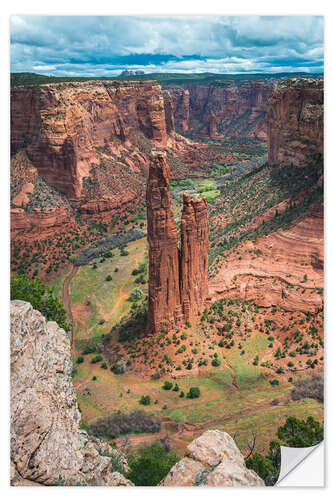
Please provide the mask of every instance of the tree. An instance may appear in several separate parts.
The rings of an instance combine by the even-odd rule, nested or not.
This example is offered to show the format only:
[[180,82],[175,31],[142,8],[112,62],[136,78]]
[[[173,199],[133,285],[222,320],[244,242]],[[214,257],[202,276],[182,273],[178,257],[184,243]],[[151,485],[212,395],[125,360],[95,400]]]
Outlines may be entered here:
[[162,387],[165,390],[171,390],[173,386],[173,383],[168,381],[165,381]]
[[172,467],[179,459],[174,450],[167,451],[164,447],[157,443],[150,445],[150,447],[141,449],[137,455],[130,456],[128,461],[130,470],[127,474],[127,478],[131,480],[136,486],[156,486],[168,473]]
[[280,445],[292,447],[306,447],[313,446],[319,443],[323,440],[323,435],[324,431],[321,425],[311,417],[306,420],[299,420],[294,417],[288,417],[284,425],[279,427],[277,433],[279,440],[271,440],[269,447],[269,453],[264,456],[257,452],[250,456],[246,460],[246,466],[254,471],[264,480],[266,485],[270,486],[274,485],[278,478],[280,470],[281,458]]
[[200,389],[197,387],[191,387],[187,395],[187,398],[194,399],[200,397]]
[[68,332],[71,328],[71,324],[67,322],[67,313],[62,303],[53,294],[53,288],[47,289],[38,277],[31,281],[26,274],[19,274],[11,278],[11,291],[10,289],[11,300],[20,300],[30,302],[33,308],[41,312],[47,321],[53,321],[57,322],[59,326]]
[[284,425],[278,429],[278,437],[286,446],[295,447],[308,447],[316,444],[323,440],[323,428],[320,423],[314,420],[313,417],[308,417],[307,420],[299,420],[294,417],[288,417]]
[[144,396],[142,395],[140,399],[140,404],[145,405],[150,405],[151,403],[151,399],[149,395]]
[[131,302],[136,302],[142,299],[143,295],[144,295],[142,290],[139,288],[135,288],[131,293],[129,298]]

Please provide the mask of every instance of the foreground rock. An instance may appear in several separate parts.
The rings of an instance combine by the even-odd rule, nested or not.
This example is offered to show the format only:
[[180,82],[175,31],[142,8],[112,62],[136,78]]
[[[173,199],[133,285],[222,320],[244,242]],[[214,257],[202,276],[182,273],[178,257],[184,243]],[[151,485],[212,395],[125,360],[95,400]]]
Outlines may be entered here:
[[162,486],[265,486],[264,481],[253,471],[246,468],[243,457],[232,438],[227,433],[216,430],[209,430],[196,439],[187,447],[185,457],[176,464],[173,467],[167,476],[161,483]]
[[86,432],[79,428],[81,416],[78,408],[76,396],[72,382],[72,366],[70,354],[70,344],[67,334],[54,322],[46,322],[45,318],[28,303],[21,301],[12,301],[11,306],[11,484],[16,485],[107,485],[111,486],[132,484],[114,469],[113,463],[117,462],[117,469],[127,470],[126,460],[121,454],[98,439],[91,440]]

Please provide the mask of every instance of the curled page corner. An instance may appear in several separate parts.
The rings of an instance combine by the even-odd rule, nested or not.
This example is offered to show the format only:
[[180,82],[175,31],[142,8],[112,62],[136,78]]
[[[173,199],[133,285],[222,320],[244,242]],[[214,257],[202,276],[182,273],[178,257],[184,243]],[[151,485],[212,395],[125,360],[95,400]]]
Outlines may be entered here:
[[[320,475],[320,478],[313,478],[314,483],[313,486],[324,486],[324,465],[323,461],[324,451],[324,441],[316,445],[311,447],[301,448],[297,448],[281,446],[281,464],[279,477],[276,483],[276,486],[301,486],[298,484],[293,484],[289,481],[285,484],[284,479],[293,471],[308,457],[316,450],[320,447],[322,448],[322,457],[318,457],[320,464],[320,469],[318,476]],[[315,474],[319,471],[314,467],[313,471]]]

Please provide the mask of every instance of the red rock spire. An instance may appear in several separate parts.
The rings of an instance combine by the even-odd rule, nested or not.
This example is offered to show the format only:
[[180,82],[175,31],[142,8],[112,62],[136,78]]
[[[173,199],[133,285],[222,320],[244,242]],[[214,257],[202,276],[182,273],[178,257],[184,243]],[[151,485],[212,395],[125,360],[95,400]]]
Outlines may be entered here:
[[180,285],[181,297],[185,322],[195,316],[201,311],[208,294],[208,251],[209,247],[208,234],[208,218],[206,198],[191,199],[190,194],[184,194],[183,199],[183,209],[181,221],[181,283]]
[[191,199],[190,195],[184,194],[181,224],[181,251],[180,256],[177,244],[177,228],[171,206],[170,193],[170,169],[166,160],[166,152],[152,151],[146,197],[147,203],[147,226],[149,249],[149,290],[148,313],[148,333],[155,333],[165,329],[173,329],[196,315],[202,308],[208,294],[208,219],[206,199]]
[[171,329],[182,322],[179,282],[179,259],[177,241],[177,228],[171,206],[170,195],[170,169],[166,160],[166,152],[152,151],[146,197],[147,205],[147,226],[149,249],[149,292],[148,315],[148,332],[158,332],[164,329]]

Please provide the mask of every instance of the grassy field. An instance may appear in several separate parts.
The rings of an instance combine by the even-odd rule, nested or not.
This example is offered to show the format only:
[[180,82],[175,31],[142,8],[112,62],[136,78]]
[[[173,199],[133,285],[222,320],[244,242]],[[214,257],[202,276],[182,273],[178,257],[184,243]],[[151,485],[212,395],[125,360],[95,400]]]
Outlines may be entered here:
[[146,238],[128,244],[127,249],[128,255],[120,255],[120,249],[113,250],[113,258],[103,259],[97,259],[90,265],[79,267],[70,284],[70,293],[74,325],[75,350],[82,349],[85,345],[99,342],[103,334],[108,333],[113,325],[119,322],[130,310],[131,303],[128,299],[131,292],[135,288],[140,287],[146,296],[147,285],[134,284],[135,277],[132,273],[133,269],[146,259],[147,253]]

